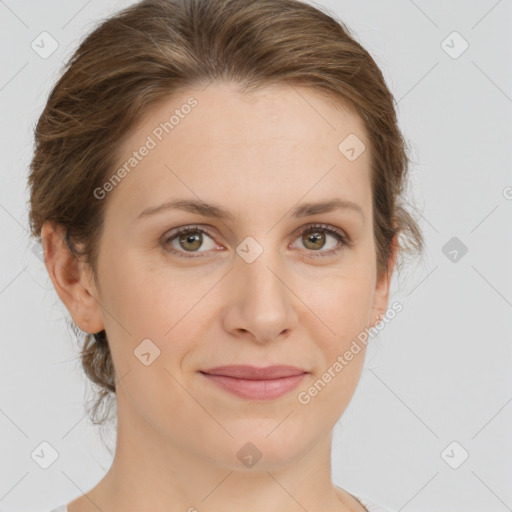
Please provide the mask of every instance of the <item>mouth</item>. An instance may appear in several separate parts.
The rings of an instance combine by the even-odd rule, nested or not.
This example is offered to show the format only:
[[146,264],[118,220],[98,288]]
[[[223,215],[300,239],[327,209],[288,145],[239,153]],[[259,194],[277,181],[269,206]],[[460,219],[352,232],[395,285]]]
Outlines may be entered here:
[[288,393],[296,387],[305,377],[309,372],[300,368],[282,365],[259,368],[247,365],[235,365],[212,368],[200,372],[203,376],[215,384],[222,390],[242,398],[253,400],[270,400],[278,398]]

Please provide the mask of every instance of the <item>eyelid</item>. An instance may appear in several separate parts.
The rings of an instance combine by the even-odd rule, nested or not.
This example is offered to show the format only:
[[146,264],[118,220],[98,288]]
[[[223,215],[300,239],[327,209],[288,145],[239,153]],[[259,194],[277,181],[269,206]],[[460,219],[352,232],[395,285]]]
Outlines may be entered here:
[[[325,251],[309,251],[305,248],[305,252],[310,253],[307,257],[326,257],[333,256],[343,249],[354,245],[354,243],[348,235],[341,229],[329,224],[311,222],[298,228],[294,232],[292,236],[294,237],[293,241],[304,232],[312,230],[316,228],[338,239],[338,247]],[[178,227],[166,233],[163,237],[163,245],[166,246],[179,235],[191,232],[201,232],[209,237],[219,246],[214,237],[210,232],[210,226],[195,224]],[[179,257],[190,258],[197,258],[208,251],[185,252],[171,247],[170,249],[166,249],[170,254],[175,254]]]
[[[201,225],[195,224],[190,225],[186,225],[173,229],[169,232],[166,233],[163,237],[163,242],[162,242],[164,246],[170,246],[170,242],[182,234],[186,234],[190,232],[200,232],[207,235],[209,237],[218,245],[214,237],[209,231],[209,226],[205,227]],[[179,251],[172,247],[170,249],[166,249],[169,253],[177,255],[179,257],[189,258],[193,258],[202,257],[201,254],[208,251],[201,251],[191,252],[188,254],[184,251]]]
[[338,245],[336,248],[325,251],[304,251],[307,253],[306,258],[327,258],[335,256],[342,250],[346,248],[352,247],[354,243],[351,238],[347,235],[345,231],[332,225],[323,223],[313,222],[299,227],[294,233],[294,239],[305,232],[318,228],[319,230],[331,235],[338,239]]

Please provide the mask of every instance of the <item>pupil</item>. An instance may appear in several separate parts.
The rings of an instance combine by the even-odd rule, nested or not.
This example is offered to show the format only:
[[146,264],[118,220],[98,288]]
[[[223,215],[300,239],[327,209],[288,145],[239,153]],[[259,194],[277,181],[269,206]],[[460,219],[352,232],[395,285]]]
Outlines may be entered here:
[[[309,244],[310,240],[313,244],[314,245],[318,243],[323,237],[323,234],[318,232],[314,232],[314,233],[306,237],[306,238]],[[317,244],[316,246],[312,248],[319,248]]]
[[[200,246],[202,241],[202,237],[200,233],[194,234],[187,233],[187,234],[182,235],[181,239],[180,237],[180,242],[182,246],[185,250],[191,250],[198,249]],[[186,244],[191,243],[189,244],[194,244],[195,241],[195,245],[191,248],[183,247],[184,242]]]

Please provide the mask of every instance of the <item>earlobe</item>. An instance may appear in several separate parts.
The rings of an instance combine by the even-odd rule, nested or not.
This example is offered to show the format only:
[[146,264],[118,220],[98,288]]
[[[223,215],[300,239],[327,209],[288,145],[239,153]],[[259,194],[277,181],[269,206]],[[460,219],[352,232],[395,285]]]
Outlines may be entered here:
[[95,297],[96,291],[92,280],[87,277],[84,265],[77,257],[72,254],[66,243],[64,227],[54,222],[46,221],[43,226],[41,232],[41,241],[43,246],[45,265],[57,293],[69,312],[77,326],[85,332],[99,332],[104,328],[100,305]]

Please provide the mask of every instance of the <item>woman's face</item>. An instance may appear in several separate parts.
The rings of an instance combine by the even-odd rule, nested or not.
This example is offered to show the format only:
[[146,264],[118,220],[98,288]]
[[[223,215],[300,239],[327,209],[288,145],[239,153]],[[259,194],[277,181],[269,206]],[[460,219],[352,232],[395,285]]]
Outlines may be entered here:
[[[343,357],[361,332],[375,323],[375,317],[387,308],[388,281],[377,282],[370,175],[369,145],[361,120],[306,87],[270,87],[251,94],[237,92],[235,84],[214,82],[205,89],[190,89],[154,109],[124,143],[116,171],[126,163],[120,184],[104,187],[107,204],[98,265],[99,289],[91,288],[99,303],[96,310],[97,329],[106,328],[116,371],[119,427],[133,433],[140,425],[171,446],[226,468],[248,466],[246,455],[263,456],[257,464],[268,469],[287,463],[323,444],[351,399],[361,373],[365,351],[361,341],[350,359]],[[278,383],[245,383],[228,378],[211,378],[203,373],[210,369],[230,365],[248,365],[259,368],[274,365],[291,365],[305,372],[288,391],[272,397],[270,389]],[[207,208],[166,208],[147,213],[165,203],[177,200],[215,205]],[[319,205],[333,201],[345,201],[350,206],[328,209]],[[189,234],[175,235],[176,228],[191,227]],[[222,383],[233,382],[234,391],[223,388]],[[227,214],[222,218],[216,216],[220,209]]]

